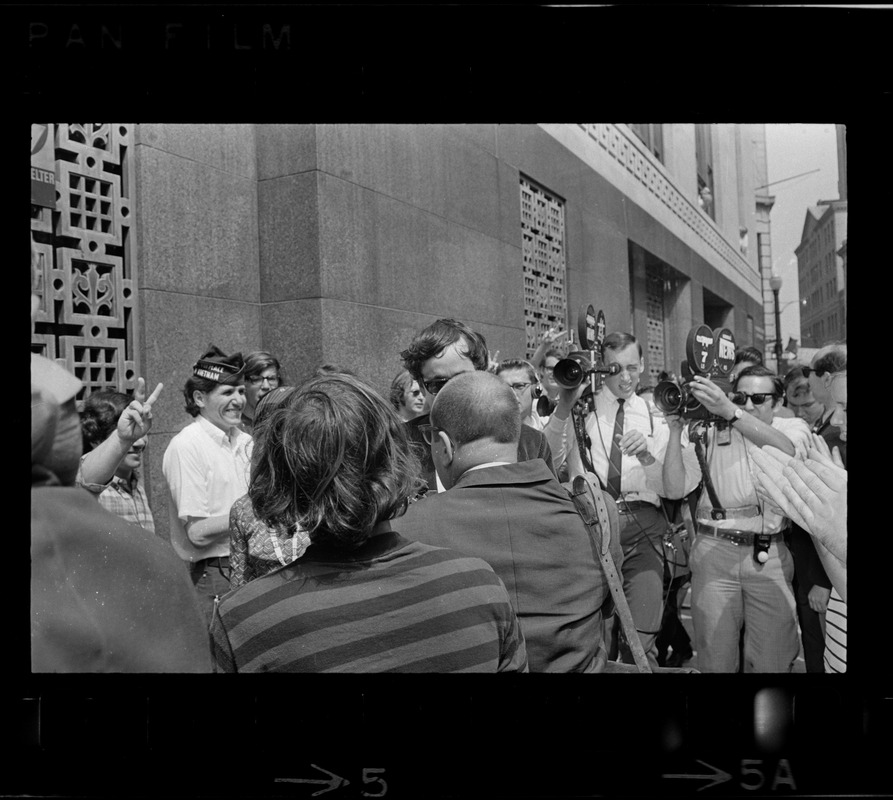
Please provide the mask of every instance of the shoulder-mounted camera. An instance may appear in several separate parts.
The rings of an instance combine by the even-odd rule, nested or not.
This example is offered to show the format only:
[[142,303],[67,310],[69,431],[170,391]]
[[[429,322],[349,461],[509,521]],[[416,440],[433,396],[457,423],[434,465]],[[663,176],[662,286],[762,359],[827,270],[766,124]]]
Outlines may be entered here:
[[686,344],[687,360],[682,362],[679,381],[660,381],[654,389],[654,404],[663,414],[678,414],[684,419],[711,422],[725,422],[725,420],[710,413],[691,393],[690,384],[695,374],[708,378],[727,394],[732,390],[728,375],[734,365],[735,351],[735,338],[728,328],[718,328],[712,331],[707,325],[698,325],[690,330]]

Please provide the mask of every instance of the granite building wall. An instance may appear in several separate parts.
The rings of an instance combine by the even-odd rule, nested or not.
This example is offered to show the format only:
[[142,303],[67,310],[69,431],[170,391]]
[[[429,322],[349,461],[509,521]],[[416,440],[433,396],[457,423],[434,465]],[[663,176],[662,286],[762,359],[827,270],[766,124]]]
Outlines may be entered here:
[[[153,508],[160,532],[169,529],[160,460],[171,437],[191,419],[184,412],[181,390],[194,360],[210,341],[226,351],[268,349],[281,358],[288,381],[300,381],[324,361],[350,367],[384,392],[400,367],[399,354],[415,332],[439,317],[456,317],[480,331],[500,357],[524,356],[525,342],[519,183],[523,175],[564,200],[568,325],[575,328],[578,309],[590,303],[605,311],[609,330],[629,330],[646,339],[644,277],[648,264],[667,263],[683,278],[665,298],[667,366],[678,369],[688,328],[704,320],[704,290],[728,304],[726,322],[741,339],[746,316],[761,313],[755,297],[539,125],[289,124],[200,125],[141,124],[135,134],[135,203],[140,312],[141,370],[151,384],[165,382],[150,440],[148,474]],[[669,141],[688,142],[685,127],[667,126]],[[673,163],[687,163],[681,147]]]

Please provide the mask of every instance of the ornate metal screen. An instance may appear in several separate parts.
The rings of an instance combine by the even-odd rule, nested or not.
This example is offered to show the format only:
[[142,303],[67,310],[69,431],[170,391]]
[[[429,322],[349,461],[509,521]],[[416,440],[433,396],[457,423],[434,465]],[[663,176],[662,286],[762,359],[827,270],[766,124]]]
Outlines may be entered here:
[[136,354],[137,290],[130,225],[132,216],[129,158],[133,150],[133,125],[114,123],[63,123],[55,125],[56,209],[32,207],[32,233],[37,259],[37,294],[41,297],[31,342],[32,352],[55,359],[84,382],[84,394],[106,387],[126,392],[135,388],[137,375]]
[[522,176],[520,180],[522,251],[524,286],[524,309],[526,332],[526,354],[528,358],[534,353],[540,334],[555,326],[564,328],[567,314],[565,281],[566,277],[565,247],[564,242],[565,215],[564,202]]
[[648,376],[652,385],[656,385],[658,381],[658,375],[665,367],[664,305],[664,280],[659,270],[649,266],[646,275],[646,306],[647,328],[647,360]]

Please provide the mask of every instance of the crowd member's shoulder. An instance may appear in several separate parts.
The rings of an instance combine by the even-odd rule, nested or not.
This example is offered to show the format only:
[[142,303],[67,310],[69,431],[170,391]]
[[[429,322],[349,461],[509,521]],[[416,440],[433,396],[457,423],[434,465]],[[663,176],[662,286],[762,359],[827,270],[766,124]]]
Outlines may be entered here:
[[211,672],[211,666],[204,623],[185,566],[165,541],[153,536],[143,536],[130,524],[101,507],[86,491],[68,487],[31,488],[31,542],[32,670],[36,672]]
[[31,353],[31,380],[32,390],[35,386],[42,392],[49,395],[57,404],[61,405],[75,398],[83,385],[79,379],[55,362],[37,354]]

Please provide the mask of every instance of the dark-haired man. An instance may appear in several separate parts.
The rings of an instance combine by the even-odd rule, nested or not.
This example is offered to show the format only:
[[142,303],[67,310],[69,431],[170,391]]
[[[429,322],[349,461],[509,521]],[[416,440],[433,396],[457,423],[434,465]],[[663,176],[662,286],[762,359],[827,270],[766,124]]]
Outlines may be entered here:
[[[400,354],[406,368],[427,394],[429,407],[435,396],[451,378],[467,372],[487,370],[491,364],[485,338],[464,324],[452,319],[439,319],[418,333],[413,339],[409,347]],[[406,423],[407,431],[421,460],[424,478],[430,489],[442,490],[428,447],[418,427],[430,422],[427,412]],[[519,461],[541,458],[553,473],[552,456],[549,446],[542,434],[525,424],[521,429],[517,456]]]
[[411,505],[404,519],[422,543],[454,549],[487,561],[504,582],[526,638],[530,672],[593,672],[603,670],[607,658],[602,640],[602,610],[609,597],[607,581],[593,550],[589,534],[569,495],[541,459],[518,461],[518,441],[522,428],[516,399],[509,385],[487,372],[475,371],[453,378],[437,393],[428,423],[422,425],[440,481],[446,490]]
[[841,428],[833,422],[837,403],[831,390],[833,375],[846,369],[847,357],[847,345],[835,343],[821,348],[813,357],[810,367],[803,369],[815,399],[823,405],[825,413],[815,422],[812,431],[824,438],[830,449],[838,447],[843,464],[847,465],[846,439],[842,436]]
[[[632,334],[616,332],[607,336],[603,343],[605,365],[618,364],[620,371],[605,378],[603,387],[595,396],[595,412],[586,415],[585,430],[587,455],[601,484],[617,502],[620,518],[620,542],[623,548],[623,574],[624,592],[645,653],[652,667],[657,666],[656,639],[663,615],[664,565],[663,537],[667,529],[667,521],[660,506],[662,452],[666,445],[667,431],[666,425],[653,423],[647,403],[636,392],[644,366],[641,346]],[[567,462],[570,478],[583,473],[584,468],[572,419],[571,409],[586,387],[585,383],[576,389],[561,389],[557,406],[543,432],[550,444],[556,468]],[[617,646],[621,661],[630,664],[634,661],[627,642],[618,639]]]
[[733,385],[731,397],[709,379],[697,375],[691,385],[692,394],[711,413],[729,421],[729,427],[695,425],[691,432],[692,443],[683,449],[681,442],[682,422],[676,415],[668,415],[669,440],[664,457],[663,478],[668,498],[684,497],[704,480],[696,512],[696,534],[689,559],[692,572],[692,615],[699,671],[704,672],[736,672],[739,666],[739,633],[744,625],[744,672],[791,672],[798,650],[795,598],[792,590],[793,560],[782,535],[789,521],[759,499],[752,478],[753,451],[772,446],[789,455],[804,455],[809,443],[809,431],[802,419],[777,417],[774,413],[783,395],[782,380],[763,366],[744,368]]
[[171,543],[179,556],[189,563],[191,575],[210,626],[215,598],[229,591],[230,509],[235,500],[247,493],[250,461],[249,444],[252,438],[239,427],[245,400],[243,361],[240,353],[228,356],[214,346],[196,362],[184,388],[186,410],[195,420],[173,437],[164,454],[162,468],[168,491]]

